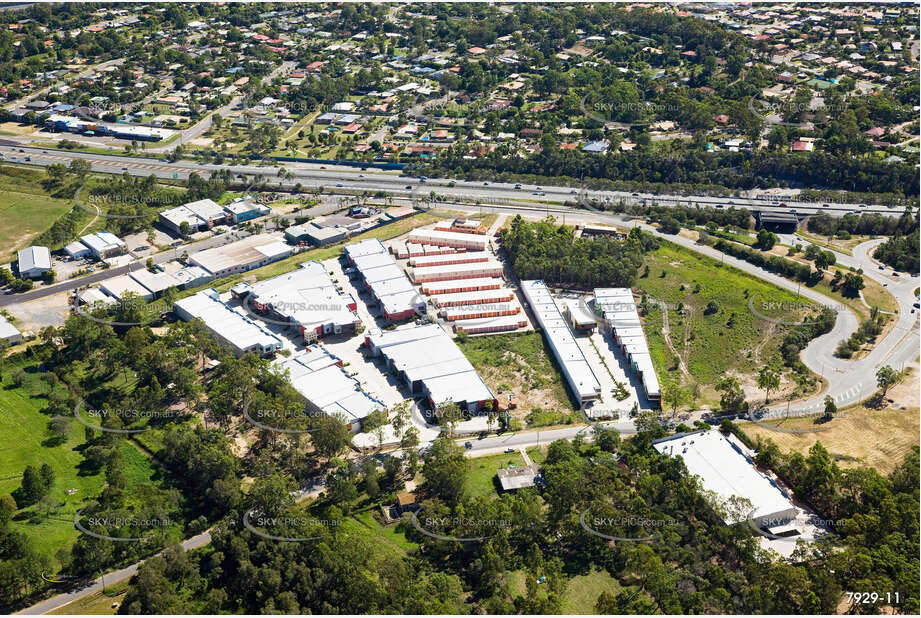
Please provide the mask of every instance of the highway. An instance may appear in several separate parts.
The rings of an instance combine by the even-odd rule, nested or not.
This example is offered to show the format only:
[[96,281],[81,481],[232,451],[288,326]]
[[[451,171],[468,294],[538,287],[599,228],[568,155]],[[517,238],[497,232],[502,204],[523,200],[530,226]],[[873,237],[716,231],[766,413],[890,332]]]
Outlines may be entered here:
[[[898,215],[903,209],[876,205],[847,204],[803,202],[779,196],[777,201],[732,197],[720,197],[585,190],[580,187],[566,187],[523,185],[516,190],[516,184],[429,178],[423,183],[418,177],[402,176],[399,172],[307,163],[284,163],[283,168],[294,175],[290,180],[276,177],[281,165],[222,165],[182,160],[170,162],[154,157],[83,153],[21,145],[12,138],[0,139],[0,155],[4,161],[39,166],[61,163],[66,165],[76,158],[88,161],[93,172],[133,175],[185,180],[194,172],[206,177],[225,168],[244,185],[258,175],[275,186],[291,188],[299,183],[307,190],[320,187],[345,193],[372,193],[383,191],[395,196],[428,196],[434,192],[441,200],[519,205],[552,204],[593,200],[603,203],[619,201],[708,206],[726,208],[733,206],[775,213],[789,213],[794,210],[800,216],[822,212],[838,216],[853,212]],[[172,148],[148,146],[148,150]],[[187,141],[190,137],[184,136],[181,141]],[[771,194],[767,189],[759,193]]]

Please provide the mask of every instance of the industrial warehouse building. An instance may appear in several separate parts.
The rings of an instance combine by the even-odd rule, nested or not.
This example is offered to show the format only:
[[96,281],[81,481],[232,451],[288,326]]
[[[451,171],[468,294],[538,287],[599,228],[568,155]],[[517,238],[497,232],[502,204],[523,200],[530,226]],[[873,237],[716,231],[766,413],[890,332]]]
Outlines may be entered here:
[[681,457],[690,475],[699,477],[704,490],[714,492],[725,504],[735,496],[747,499],[751,504],[750,508],[740,509],[729,508],[722,516],[728,525],[746,521],[750,515],[755,524],[768,529],[780,526],[796,517],[798,511],[784,491],[770,478],[759,471],[754,464],[754,454],[733,435],[724,435],[717,428],[693,433],[680,434],[652,442],[652,446],[659,452],[671,456]]
[[487,290],[497,290],[503,287],[503,283],[502,279],[490,277],[488,278],[480,278],[457,280],[439,281],[423,283],[420,287],[423,293],[431,295],[453,294]]
[[342,294],[325,267],[319,261],[309,261],[296,270],[252,285],[247,300],[257,312],[271,315],[275,320],[290,323],[298,328],[301,335],[307,341],[313,341],[324,335],[345,333],[354,334],[361,322],[355,312],[357,308],[355,299]]
[[240,197],[223,206],[224,211],[226,212],[228,221],[235,224],[255,219],[261,216],[267,215],[271,212],[271,208],[254,200],[252,196],[246,196]]
[[454,402],[463,410],[474,414],[483,410],[487,400],[496,405],[495,397],[447,332],[437,323],[388,331],[376,331],[367,335],[365,341],[373,354],[385,358],[388,366],[402,379],[413,394],[425,396],[433,409],[446,402]]
[[287,241],[295,244],[300,243],[308,242],[316,246],[322,246],[342,241],[346,239],[349,233],[347,229],[338,227],[326,227],[318,225],[314,223],[304,223],[306,224],[291,226],[285,230],[285,237]]
[[417,257],[413,257],[409,259],[409,265],[415,267],[428,267],[458,264],[477,263],[489,261],[489,255],[484,252],[474,252],[468,253],[464,252],[444,255],[432,255]]
[[154,300],[155,294],[149,290],[129,275],[121,275],[104,281],[100,283],[100,290],[109,296],[116,299],[124,300],[127,294],[131,293],[147,302]]
[[234,274],[248,271],[282,259],[294,254],[294,248],[274,236],[267,234],[257,234],[223,246],[209,249],[194,253],[188,258],[191,263],[204,269],[215,278],[219,278]]
[[14,325],[10,323],[6,317],[0,314],[0,341],[6,342],[7,344],[12,345],[16,344],[22,341],[22,334]]
[[482,290],[438,295],[432,299],[438,307],[449,307],[510,302],[515,298],[515,294],[512,290],[505,288],[497,288],[499,289]]
[[545,284],[539,280],[527,280],[521,282],[521,289],[532,309],[539,325],[542,329],[573,395],[581,403],[599,399],[601,395],[601,385],[575,339],[564,317]]
[[486,227],[482,225],[480,221],[460,219],[449,220],[441,221],[435,224],[434,230],[472,234],[485,235],[488,231]]
[[18,251],[18,267],[19,277],[23,279],[35,279],[40,278],[47,272],[52,270],[50,250],[46,247],[38,246],[32,246]]
[[210,199],[203,199],[159,212],[159,221],[162,226],[178,234],[183,222],[188,222],[190,234],[208,229],[220,224],[235,224],[251,220],[270,213],[271,209],[255,200],[250,196],[242,196],[223,206]]
[[461,248],[470,251],[485,251],[489,245],[489,238],[484,235],[418,228],[409,233],[407,242],[443,247]]
[[408,242],[398,242],[393,245],[392,251],[398,258],[403,259],[430,256],[453,255],[459,253],[465,253],[466,249],[458,249],[451,247],[445,247],[420,244],[406,241]]
[[484,262],[455,264],[412,268],[411,277],[416,284],[429,282],[492,277],[503,277],[503,264],[496,260],[488,260]]
[[208,289],[176,302],[173,311],[186,322],[199,318],[214,337],[232,349],[237,356],[252,352],[262,355],[268,355],[282,348],[282,342],[278,337],[247,316],[242,309],[234,310],[221,301],[217,290]]
[[448,308],[443,311],[444,316],[447,321],[451,322],[459,320],[465,320],[515,315],[521,312],[521,308],[517,301],[503,303],[489,303],[470,305],[466,305]]
[[595,312],[603,318],[602,327],[611,334],[617,346],[630,363],[632,369],[642,382],[647,399],[653,403],[659,403],[661,399],[660,388],[632,293],[629,288],[596,288],[594,292]]
[[342,369],[342,361],[330,353],[320,345],[315,344],[306,348],[304,352],[289,359],[278,360],[274,363],[281,368],[288,370],[291,383],[300,394],[325,414],[342,416],[352,433],[360,432],[362,421],[374,410],[386,410],[385,404],[363,391],[359,383]]
[[122,240],[110,232],[105,231],[101,231],[96,233],[85,235],[80,238],[80,242],[87,247],[90,251],[97,259],[102,260],[127,253],[127,246]]
[[499,317],[468,319],[455,321],[453,324],[456,332],[463,332],[469,335],[506,332],[516,330],[527,326],[527,320],[522,312],[518,314]]
[[382,314],[388,322],[395,322],[426,313],[426,308],[423,300],[379,239],[373,238],[345,246],[345,255],[357,274],[362,278],[366,290],[380,306]]
[[203,199],[159,212],[159,221],[162,226],[177,233],[181,233],[181,226],[183,222],[188,223],[190,233],[211,228],[215,225],[227,222],[230,214],[221,206],[210,199]]

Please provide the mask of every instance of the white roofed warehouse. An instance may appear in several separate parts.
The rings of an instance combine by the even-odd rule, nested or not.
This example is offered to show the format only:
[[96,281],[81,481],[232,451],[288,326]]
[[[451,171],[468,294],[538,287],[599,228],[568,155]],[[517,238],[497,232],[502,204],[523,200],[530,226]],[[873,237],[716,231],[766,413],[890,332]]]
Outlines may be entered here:
[[221,301],[218,293],[215,289],[202,290],[194,295],[178,301],[174,304],[174,312],[185,321],[200,319],[214,337],[231,348],[238,357],[251,352],[263,355],[270,355],[283,347],[279,338],[246,315],[242,309],[234,310]]
[[367,335],[365,341],[372,353],[386,359],[388,367],[397,373],[413,394],[426,396],[433,409],[446,402],[452,402],[468,413],[475,414],[483,410],[485,403],[489,401],[496,405],[495,397],[447,332],[437,323],[388,331],[376,331]]
[[594,292],[594,309],[596,314],[602,318],[602,328],[612,336],[616,344],[629,362],[633,371],[641,379],[648,401],[657,404],[661,401],[660,385],[657,378],[632,292],[629,288],[596,288]]
[[23,279],[34,279],[42,277],[45,273],[52,270],[50,250],[46,247],[38,246],[32,246],[18,251],[18,265],[19,277]]
[[426,313],[426,305],[401,269],[379,239],[373,238],[345,245],[345,254],[355,273],[363,280],[364,288],[380,306],[381,312],[387,321],[395,322],[411,318]]
[[289,359],[280,359],[274,362],[278,366],[287,370],[291,384],[301,395],[325,414],[342,416],[350,430],[354,433],[360,432],[362,420],[375,410],[387,410],[386,405],[364,391],[359,383],[343,369],[341,359],[331,354],[322,346],[315,344],[308,347],[301,353]]
[[188,258],[191,263],[204,269],[215,278],[219,278],[234,274],[248,271],[282,259],[294,254],[294,248],[270,234],[257,234],[226,245],[209,249],[194,253]]
[[485,251],[489,245],[489,239],[487,236],[457,232],[427,229],[415,229],[408,235],[408,242],[441,247],[446,247],[461,248],[472,251]]
[[539,280],[521,281],[521,288],[536,317],[537,323],[541,327],[574,398],[581,403],[601,399],[601,385],[575,339],[561,311],[544,283]]
[[484,262],[441,265],[412,268],[411,277],[416,284],[438,281],[495,277],[503,277],[503,264],[496,260],[489,260]]
[[[784,490],[771,478],[759,471],[754,464],[753,453],[732,434],[725,435],[716,429],[677,435],[652,442],[653,447],[659,452],[672,457],[681,457],[690,475],[699,477],[703,488],[716,494],[726,508],[722,514],[727,525],[743,522],[751,518],[756,525],[768,528],[777,526],[794,518],[798,510]],[[731,506],[729,502],[732,497],[743,498],[750,502],[749,506],[740,508]]]
[[302,264],[298,270],[253,284],[247,300],[256,312],[270,316],[275,320],[296,326],[306,341],[312,341],[324,335],[345,333],[354,334],[361,322],[356,313],[357,307],[355,299],[341,293],[323,264],[315,260]]

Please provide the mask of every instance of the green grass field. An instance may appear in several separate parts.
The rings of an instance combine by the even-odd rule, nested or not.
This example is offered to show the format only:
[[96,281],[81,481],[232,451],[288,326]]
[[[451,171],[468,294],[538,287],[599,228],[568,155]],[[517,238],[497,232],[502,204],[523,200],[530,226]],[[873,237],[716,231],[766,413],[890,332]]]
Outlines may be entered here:
[[[749,298],[753,295],[759,301],[800,305],[805,299],[797,299],[796,295],[710,258],[665,242],[658,251],[648,254],[645,263],[649,268],[648,276],[639,276],[634,285],[647,295],[667,305],[669,340],[663,334],[665,315],[662,308],[651,308],[645,319],[645,331],[659,380],[686,383],[692,378],[702,386],[702,402],[714,401],[715,393],[709,388],[731,369],[745,376],[755,374],[765,362],[779,358],[779,349],[786,327],[775,325],[756,317],[749,309]],[[710,301],[715,301],[719,307],[715,313],[704,315]],[[670,347],[669,341],[682,360],[681,365]],[[677,311],[679,303],[683,304],[682,312]]]
[[[51,445],[47,428],[49,416],[41,411],[46,406],[43,394],[49,390],[33,366],[26,366],[28,377],[22,387],[10,388],[10,375],[15,366],[8,360],[3,371],[3,386],[0,390],[0,466],[0,494],[11,493],[19,487],[23,470],[29,465],[38,466],[49,463],[55,471],[55,482],[49,495],[58,506],[52,510],[49,517],[40,516],[36,505],[21,510],[14,516],[13,527],[29,536],[37,550],[50,556],[57,566],[56,551],[70,547],[79,534],[72,523],[75,512],[84,506],[85,501],[96,496],[105,483],[104,471],[89,475],[79,467],[83,459],[79,449],[84,440],[84,428],[78,421],[72,421],[69,438],[63,444]],[[154,473],[154,464],[128,441],[122,441],[120,448],[129,485],[149,481]]]
[[[621,589],[620,584],[606,571],[594,570],[587,574],[569,577],[567,588],[563,595],[561,611],[562,615],[577,615],[596,614],[594,607],[599,595],[604,591],[616,596]],[[514,597],[527,595],[526,582],[527,573],[524,569],[504,573],[508,585],[510,594]]]
[[470,471],[465,484],[468,497],[475,497],[481,495],[496,495],[496,487],[494,480],[498,469],[508,467],[511,463],[520,468],[526,464],[520,452],[504,453],[470,459]]
[[361,524],[374,535],[382,538],[384,542],[399,548],[404,552],[408,553],[414,551],[418,548],[418,544],[407,539],[403,533],[396,530],[397,522],[389,525],[384,525],[377,521],[370,511],[364,511],[359,513],[354,514],[353,518]]
[[71,208],[72,200],[51,197],[42,187],[41,180],[46,177],[43,171],[7,166],[0,166],[0,246],[5,254],[29,246],[31,239],[48,229],[61,216]]

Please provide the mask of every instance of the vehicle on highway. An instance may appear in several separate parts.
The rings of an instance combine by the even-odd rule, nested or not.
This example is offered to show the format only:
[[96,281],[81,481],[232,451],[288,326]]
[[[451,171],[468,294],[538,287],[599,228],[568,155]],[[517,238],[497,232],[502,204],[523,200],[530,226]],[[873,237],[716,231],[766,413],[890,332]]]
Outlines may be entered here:
[[419,179],[420,183],[425,183],[427,180],[428,179],[424,176],[420,176]]
[[364,178],[364,175],[363,174],[359,174],[359,178]]
[[575,189],[571,189],[570,192],[570,194],[577,194],[577,191]]
[[893,277],[899,277],[900,275],[899,273],[894,271],[892,274]]
[[124,171],[128,171],[128,167],[122,167],[123,172]]
[[517,190],[520,190],[522,187],[523,186],[519,183],[520,184],[517,184],[513,187]]
[[335,186],[338,188],[342,188],[344,185],[340,183],[339,183]]
[[637,193],[632,193],[631,195],[634,197],[639,197],[639,194]]
[[508,454],[517,452],[515,450],[515,449],[510,447],[510,448],[505,449],[505,451],[504,452]]
[[29,156],[27,156],[23,159],[26,161],[31,161],[31,157]]
[[470,449],[474,448],[473,447],[472,443],[468,441],[469,442],[465,442],[464,447],[469,450]]
[[483,185],[484,186],[488,186],[489,184],[488,182],[484,182]]
[[326,166],[320,166],[320,169],[327,169]]
[[407,185],[406,184],[405,189],[410,190],[412,189],[412,185]]
[[829,204],[825,203],[826,204],[822,204],[822,208],[828,208],[830,207]]

